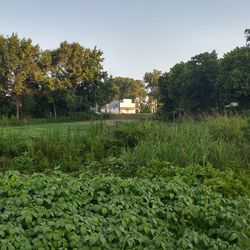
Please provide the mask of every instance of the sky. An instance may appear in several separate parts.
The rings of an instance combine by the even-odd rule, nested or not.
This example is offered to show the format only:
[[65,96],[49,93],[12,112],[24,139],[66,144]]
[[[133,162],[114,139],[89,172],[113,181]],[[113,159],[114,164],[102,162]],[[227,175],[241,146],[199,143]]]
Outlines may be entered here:
[[0,0],[0,34],[10,36],[13,32],[18,33],[19,37],[31,38],[34,44],[39,44],[43,50],[57,48],[62,41],[78,42],[85,47],[92,48],[96,47],[104,52],[104,69],[114,76],[130,77],[142,80],[145,73],[156,69],[166,72],[179,61],[186,61],[200,53],[216,50],[220,57],[237,46],[245,45],[244,30],[250,27],[250,0]]

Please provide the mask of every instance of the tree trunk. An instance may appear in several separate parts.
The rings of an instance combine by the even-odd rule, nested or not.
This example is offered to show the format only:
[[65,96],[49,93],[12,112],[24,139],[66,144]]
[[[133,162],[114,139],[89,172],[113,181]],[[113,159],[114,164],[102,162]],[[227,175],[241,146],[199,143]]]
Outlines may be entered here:
[[173,122],[175,122],[176,113],[177,112],[173,111]]
[[17,120],[19,120],[20,114],[20,107],[18,102],[16,102],[16,116]]
[[57,116],[56,109],[55,102],[53,100],[53,105],[54,117],[56,120]]
[[21,103],[19,99],[18,98],[15,100],[16,108],[16,117],[18,121],[20,117],[20,109]]

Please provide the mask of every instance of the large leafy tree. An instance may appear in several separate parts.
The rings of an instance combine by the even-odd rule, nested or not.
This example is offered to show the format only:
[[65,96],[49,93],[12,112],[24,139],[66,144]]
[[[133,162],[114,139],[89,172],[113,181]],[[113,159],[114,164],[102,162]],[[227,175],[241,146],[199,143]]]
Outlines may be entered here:
[[170,69],[169,75],[168,73],[163,76],[167,77],[167,82],[166,86],[168,94],[168,98],[172,100],[172,105],[171,103],[172,109],[173,107],[175,111],[180,111],[186,108],[185,105],[185,93],[187,86],[187,64],[180,62]]
[[57,116],[57,111],[56,104],[62,108],[60,109],[65,109],[65,102],[69,102],[71,100],[70,95],[72,87],[71,82],[66,80],[68,79],[60,74],[60,66],[61,68],[59,61],[55,62],[55,58],[57,54],[56,50],[52,51],[47,50],[42,52],[41,57],[40,63],[39,65],[42,71],[42,78],[40,82],[40,89],[38,93],[40,99],[46,97],[47,107],[52,107],[53,112],[55,119]]
[[116,89],[116,98],[120,99],[127,98],[135,99],[141,97],[146,97],[146,92],[145,87],[142,81],[140,80],[136,80],[132,78],[120,77],[116,77],[114,78],[113,79],[113,83]]
[[237,48],[225,54],[220,63],[220,73],[218,79],[218,88],[220,92],[220,102],[222,107],[227,104],[229,104],[232,102],[238,102],[241,108],[249,108],[250,106],[250,57],[249,48],[245,47],[240,47],[242,48]]
[[105,95],[109,94],[102,90],[107,86],[107,73],[102,70],[103,53],[95,48],[91,49],[85,48],[78,43],[74,43],[62,42],[59,48],[52,51],[45,51],[42,53],[40,66],[43,73],[43,78],[40,84],[41,88],[40,94],[46,97],[51,107],[52,104],[54,116],[56,117],[58,109],[64,113],[70,111],[88,111],[91,105],[93,105],[97,102],[101,101],[101,94]]
[[1,89],[6,96],[10,96],[14,102],[16,106],[16,116],[19,120],[20,112],[20,108],[22,105],[22,99],[24,95],[32,94],[32,89],[31,87],[32,83],[36,82],[40,76],[40,71],[38,66],[39,56],[40,50],[38,45],[33,46],[31,39],[19,38],[17,34],[12,34],[11,36],[4,38],[6,37],[1,36],[0,41],[0,67]]
[[187,63],[180,62],[173,67],[159,79],[159,91],[161,106],[161,112],[168,112],[201,113],[209,110],[217,106],[217,94],[216,85],[215,85],[218,73],[218,64],[217,55],[214,50],[212,53],[203,53],[191,58]]
[[[84,111],[88,110],[90,106],[97,102],[100,98],[102,87],[99,86],[107,82],[103,80],[106,78],[106,72],[103,72],[103,68],[102,64],[103,60],[103,52],[95,48],[91,49],[85,48],[78,43],[73,43],[63,42],[58,49],[52,52],[52,73],[53,79],[57,82],[57,86],[60,86],[69,91],[71,95],[76,96],[77,98],[82,100],[82,107]],[[100,97],[96,98],[93,102],[93,97]]]
[[158,97],[159,107],[157,111],[158,116],[165,119],[171,119],[172,117],[172,113],[176,110],[177,104],[173,99],[174,98],[170,98],[171,94],[169,92],[170,81],[171,81],[169,73],[165,72],[160,77],[158,81],[158,88],[159,92]]
[[149,102],[151,107],[151,111],[154,113],[156,110],[158,95],[159,95],[158,86],[159,77],[160,77],[162,72],[158,70],[155,69],[151,72],[146,72],[143,79],[146,85],[147,93],[148,91]]
[[91,49],[85,48],[78,43],[74,42],[75,43],[69,43],[65,41],[61,43],[60,47],[52,53],[52,64],[54,67],[54,73],[57,79],[62,82],[66,86],[73,87],[75,90],[77,86],[86,84],[88,80],[96,79],[101,77],[101,72],[103,68],[102,65],[103,58],[102,55],[103,55],[102,51],[95,49],[97,48]]
[[182,108],[190,112],[202,112],[207,111],[217,106],[217,102],[216,81],[218,74],[218,60],[217,55],[215,51],[211,53],[203,53],[191,58],[191,59],[187,64],[186,80],[183,88],[184,94],[183,102],[182,104]]

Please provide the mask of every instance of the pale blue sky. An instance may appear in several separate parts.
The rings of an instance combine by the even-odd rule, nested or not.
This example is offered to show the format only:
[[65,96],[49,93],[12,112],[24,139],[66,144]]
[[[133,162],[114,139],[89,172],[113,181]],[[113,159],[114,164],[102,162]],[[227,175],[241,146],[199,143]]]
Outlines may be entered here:
[[187,60],[196,54],[215,49],[220,56],[237,46],[243,46],[245,42],[243,33],[246,28],[250,28],[250,0],[0,0],[0,34],[9,35],[13,32],[17,32],[20,37],[30,37],[34,43],[39,43],[42,49],[50,49],[58,47],[61,41],[76,41],[86,47],[93,48],[95,45],[105,53],[104,69],[114,76],[127,76],[142,79],[145,72],[155,69],[166,71],[176,63]]

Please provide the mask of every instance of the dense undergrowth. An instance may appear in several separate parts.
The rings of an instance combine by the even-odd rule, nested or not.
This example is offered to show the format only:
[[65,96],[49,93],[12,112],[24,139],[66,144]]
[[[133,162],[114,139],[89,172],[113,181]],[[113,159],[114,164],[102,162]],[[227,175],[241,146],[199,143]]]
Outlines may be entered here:
[[[209,176],[203,184],[200,178],[205,178],[201,175],[191,176],[188,170],[187,176],[184,171],[178,171],[177,175],[168,174],[152,177],[124,179],[112,176],[96,176],[92,178],[81,175],[74,177],[57,172],[49,176],[38,174],[30,176],[21,176],[17,173],[7,172],[0,178],[1,192],[0,207],[1,211],[0,220],[0,242],[4,249],[141,249],[247,249],[250,243],[250,202],[249,197],[240,195],[233,197],[229,194],[224,196],[219,187],[209,182]],[[193,184],[186,182],[186,176],[191,177]]]
[[74,123],[0,128],[0,165],[2,173],[0,173],[0,241],[1,249],[178,249],[248,249],[250,242],[250,133],[250,122],[240,117],[216,117],[199,122],[189,121],[172,124],[151,121],[109,125],[104,122],[93,124]]
[[40,172],[45,172],[60,166],[61,170],[65,172],[73,172],[85,169],[88,164],[94,161],[104,163],[111,157],[111,165],[115,157],[118,163],[121,161],[131,169],[127,174],[133,173],[132,169],[137,166],[141,166],[151,160],[159,160],[169,162],[176,166],[187,166],[195,164],[205,166],[209,164],[217,168],[232,168],[245,169],[249,168],[250,160],[249,125],[245,119],[238,117],[231,118],[223,117],[218,117],[197,123],[193,121],[187,121],[180,123],[170,124],[155,122],[137,122],[128,124],[117,124],[113,126],[108,125],[102,122],[91,125],[77,123],[24,126],[25,127],[4,127],[0,128],[0,170],[5,171],[11,169],[25,173]]

